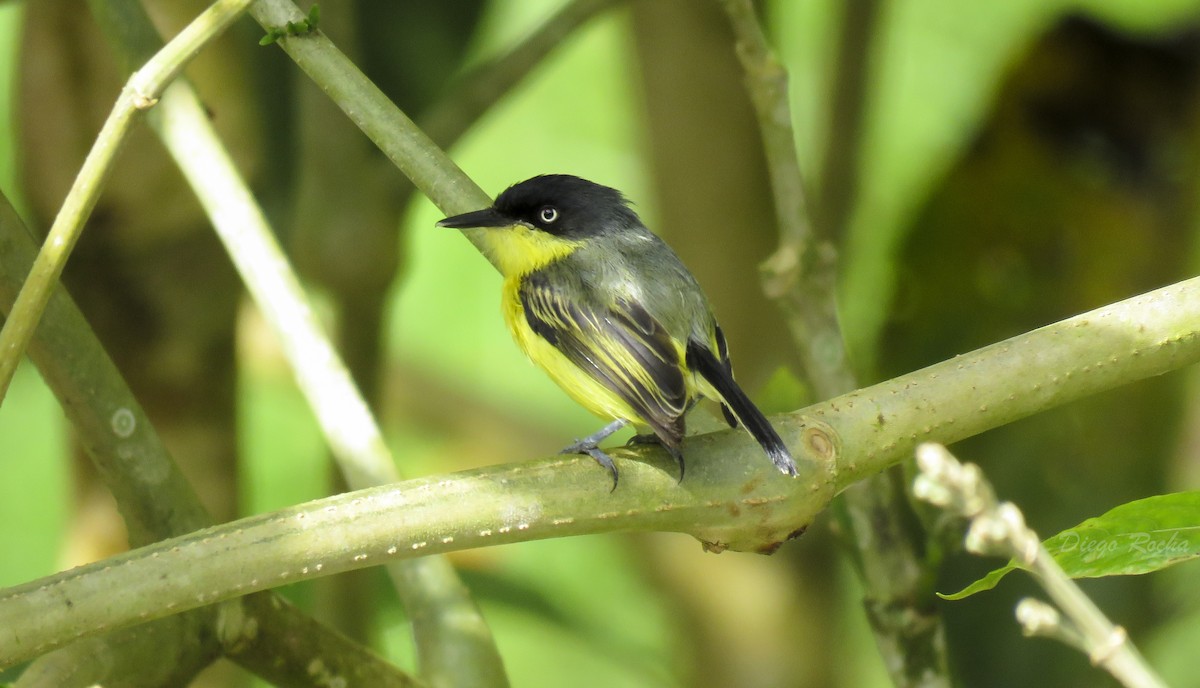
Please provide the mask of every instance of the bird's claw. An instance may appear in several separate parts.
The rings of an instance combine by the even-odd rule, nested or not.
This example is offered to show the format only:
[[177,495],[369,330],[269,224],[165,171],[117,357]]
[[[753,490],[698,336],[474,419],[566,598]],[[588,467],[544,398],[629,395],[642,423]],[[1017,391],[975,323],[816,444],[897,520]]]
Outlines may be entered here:
[[682,482],[685,470],[685,466],[682,453],[680,449],[667,446],[655,434],[636,434],[627,441],[626,446],[655,444],[660,446],[670,454],[675,461],[679,469],[679,476],[678,481]]
[[560,451],[559,454],[584,454],[590,457],[609,471],[612,477],[612,487],[609,492],[615,491],[618,483],[618,471],[612,459],[605,452],[598,448],[595,442],[589,441],[589,437],[581,440],[577,440]]

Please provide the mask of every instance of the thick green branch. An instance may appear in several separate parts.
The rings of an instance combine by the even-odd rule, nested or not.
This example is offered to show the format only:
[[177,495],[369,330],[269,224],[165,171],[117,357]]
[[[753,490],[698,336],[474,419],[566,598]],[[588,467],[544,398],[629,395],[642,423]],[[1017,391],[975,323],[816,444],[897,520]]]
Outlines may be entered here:
[[[679,486],[665,454],[657,464],[624,462],[621,489],[610,495],[606,475],[585,457],[557,458],[412,481],[346,494],[200,531],[0,593],[0,665],[9,665],[63,640],[56,629],[63,627],[105,629],[214,602],[225,597],[352,569],[437,553],[527,540],[636,528],[698,532],[716,547],[780,541],[789,533],[777,530],[784,524],[804,525],[813,514],[793,511],[830,500],[834,486],[812,461],[803,480],[786,479],[756,455],[752,470],[738,461],[714,462],[739,450],[746,461],[753,450],[741,435],[728,434],[693,441],[690,456],[711,459],[690,472],[687,483]],[[788,501],[799,488],[807,498]],[[618,459],[627,458],[627,452],[613,452]]]
[[799,460],[801,476],[790,480],[773,471],[746,433],[734,430],[691,438],[686,449],[692,461],[686,482],[676,484],[671,460],[657,449],[613,451],[623,470],[621,488],[609,494],[605,475],[586,457],[545,459],[371,488],[212,528],[0,592],[0,666],[12,664],[65,640],[61,628],[97,632],[286,583],[403,558],[504,543],[591,533],[636,530],[676,531],[692,534],[714,549],[773,551],[784,539],[801,531],[838,491],[907,457],[922,440],[951,442],[1090,394],[1173,370],[1200,360],[1200,277],[1078,316],[918,371],[772,420]]
[[1200,361],[1200,278],[1194,278],[1076,316],[900,377],[830,400],[831,409],[815,414],[838,428],[850,409],[857,459],[840,464],[840,483],[849,484],[880,469],[879,457],[907,458],[921,441],[954,442],[1086,396],[1173,370]]

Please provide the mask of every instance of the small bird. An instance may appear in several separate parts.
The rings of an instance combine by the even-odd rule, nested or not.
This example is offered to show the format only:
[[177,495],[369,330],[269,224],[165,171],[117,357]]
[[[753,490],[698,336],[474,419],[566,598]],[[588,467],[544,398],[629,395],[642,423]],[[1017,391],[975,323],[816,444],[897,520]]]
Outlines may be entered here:
[[633,441],[658,441],[677,462],[681,482],[685,468],[682,450],[686,414],[702,396],[721,402],[723,413],[730,426],[744,425],[779,471],[795,477],[796,465],[781,438],[733,378],[726,340],[699,285],[671,248],[647,229],[620,191],[570,175],[554,174],[532,177],[501,192],[491,207],[440,220],[436,226],[476,232],[483,250],[503,274],[502,309],[508,327],[519,347],[576,401],[595,414],[614,420],[601,430],[566,447],[561,453],[586,453],[611,472],[615,491],[619,474],[611,458],[597,445],[629,423],[653,433],[637,435]]

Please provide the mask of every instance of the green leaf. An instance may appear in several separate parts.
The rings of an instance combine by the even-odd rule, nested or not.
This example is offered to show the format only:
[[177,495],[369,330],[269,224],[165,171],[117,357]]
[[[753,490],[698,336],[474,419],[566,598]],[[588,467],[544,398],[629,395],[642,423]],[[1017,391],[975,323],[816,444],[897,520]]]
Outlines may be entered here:
[[994,588],[1003,577],[1013,570],[1020,568],[1011,561],[1009,565],[995,569],[958,592],[949,594],[935,593],[941,598],[947,600],[960,600],[975,594],[981,592]]
[[1200,556],[1200,492],[1184,492],[1146,498],[1119,506],[1099,517],[1090,519],[1047,540],[1045,546],[1068,574],[1075,578],[1141,574],[1161,569],[1179,562]]
[[[1044,541],[1044,546],[1068,575],[1073,578],[1142,574],[1162,569],[1182,561],[1200,557],[1200,492],[1183,492],[1151,497],[1121,505],[1098,517],[1091,518]],[[994,570],[957,593],[947,595],[939,594],[943,599],[957,600],[994,587],[1008,572],[1021,567],[1013,560],[1007,565]]]

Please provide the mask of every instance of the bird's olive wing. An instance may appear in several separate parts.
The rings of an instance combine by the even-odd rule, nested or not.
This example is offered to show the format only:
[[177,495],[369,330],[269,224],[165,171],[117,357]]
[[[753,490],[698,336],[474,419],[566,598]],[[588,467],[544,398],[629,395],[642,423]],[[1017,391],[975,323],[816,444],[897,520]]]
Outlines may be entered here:
[[687,394],[679,347],[664,328],[638,303],[622,299],[610,307],[596,306],[563,298],[562,291],[535,275],[528,278],[520,290],[520,297],[527,321],[532,330],[565,355],[569,360],[622,399],[640,416],[640,420],[649,426],[669,446],[677,447],[683,436],[682,416],[687,409]]

